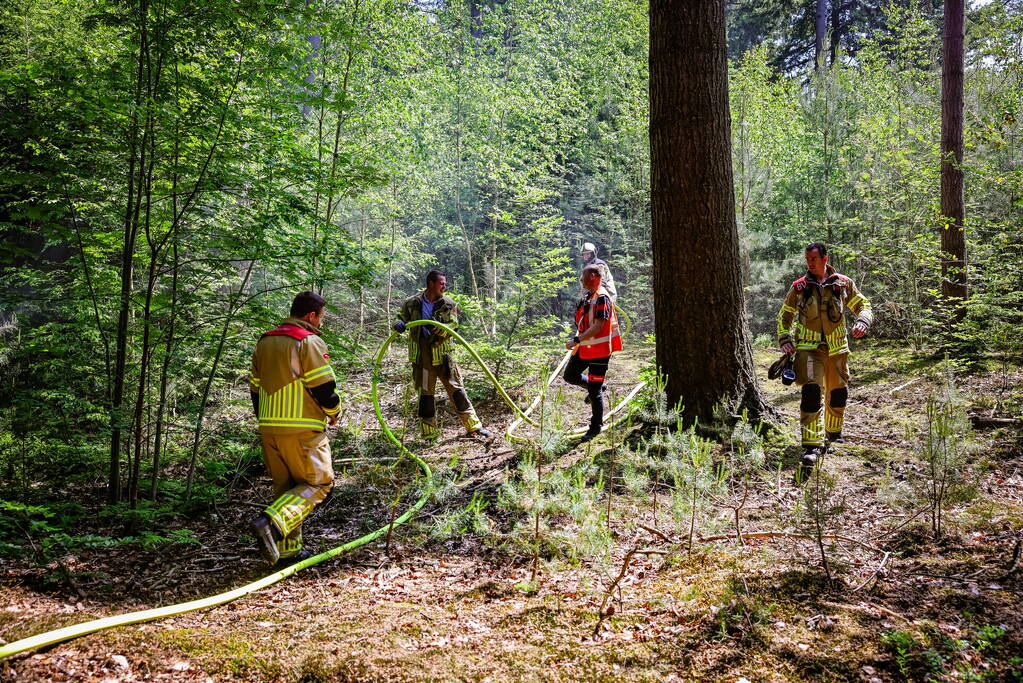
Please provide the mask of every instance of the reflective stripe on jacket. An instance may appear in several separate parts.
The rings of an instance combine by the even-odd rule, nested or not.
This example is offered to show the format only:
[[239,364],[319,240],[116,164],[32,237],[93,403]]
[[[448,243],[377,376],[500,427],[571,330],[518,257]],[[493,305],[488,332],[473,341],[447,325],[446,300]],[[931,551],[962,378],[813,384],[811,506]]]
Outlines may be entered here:
[[[452,352],[450,333],[437,327],[431,327],[432,333],[426,342],[432,366],[443,365],[443,356]],[[457,309],[454,300],[446,296],[442,296],[434,302],[431,319],[453,327],[458,328]],[[422,319],[422,300],[425,295],[425,291],[407,299],[403,304],[398,314],[398,319],[406,323]],[[422,344],[423,331],[426,325],[409,330],[408,340],[409,362],[414,365],[420,364],[420,348]]]
[[844,314],[847,309],[857,315],[856,323],[863,323],[868,329],[873,321],[871,304],[860,292],[852,279],[837,272],[828,264],[824,280],[820,283],[809,273],[792,283],[779,312],[777,333],[780,347],[786,343],[792,343],[800,350],[814,350],[826,345],[831,356],[850,352]]
[[[336,380],[329,360],[327,347],[315,327],[303,320],[288,317],[282,325],[296,326],[312,333],[300,339],[284,334],[265,334],[259,341],[253,354],[250,386],[250,390],[259,395],[258,422],[261,431],[274,434],[292,433],[309,430],[325,431],[328,414],[309,393],[308,389]],[[338,414],[339,405],[329,413]]]
[[589,294],[580,301],[575,312],[578,334],[582,334],[591,327],[597,317],[598,312],[606,314],[598,334],[594,337],[583,340],[579,343],[578,354],[581,359],[609,357],[612,353],[622,349],[622,345],[616,313],[606,290],[603,285],[593,293]]

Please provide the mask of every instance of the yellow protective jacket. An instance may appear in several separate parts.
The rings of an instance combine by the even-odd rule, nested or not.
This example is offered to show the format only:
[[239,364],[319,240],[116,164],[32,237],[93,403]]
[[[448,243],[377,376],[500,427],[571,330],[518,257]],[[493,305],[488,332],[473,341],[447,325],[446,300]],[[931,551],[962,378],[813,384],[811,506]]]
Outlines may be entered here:
[[284,434],[310,430],[325,431],[327,418],[335,416],[340,412],[340,403],[329,409],[324,408],[311,396],[310,389],[336,380],[329,359],[327,347],[316,327],[303,320],[288,317],[279,327],[264,334],[257,343],[252,359],[250,391],[258,394],[258,421],[261,432],[272,434]]
[[845,310],[851,310],[857,317],[856,322],[863,323],[869,328],[873,321],[871,304],[860,292],[851,278],[836,272],[832,265],[826,265],[825,280],[818,282],[813,275],[808,273],[792,283],[779,312],[777,333],[780,346],[792,342],[798,350],[814,350],[826,344],[831,356],[849,352],[848,339],[845,321]]
[[[419,365],[421,348],[425,347],[430,356],[431,364],[435,366],[443,365],[443,356],[451,352],[450,333],[437,327],[429,327],[432,332],[425,338],[423,331],[426,325],[409,330],[409,362],[414,365]],[[457,309],[454,299],[442,295],[434,304],[431,319],[453,327],[458,328]],[[398,314],[398,319],[406,323],[422,319],[422,303],[425,291],[407,299],[403,304]]]

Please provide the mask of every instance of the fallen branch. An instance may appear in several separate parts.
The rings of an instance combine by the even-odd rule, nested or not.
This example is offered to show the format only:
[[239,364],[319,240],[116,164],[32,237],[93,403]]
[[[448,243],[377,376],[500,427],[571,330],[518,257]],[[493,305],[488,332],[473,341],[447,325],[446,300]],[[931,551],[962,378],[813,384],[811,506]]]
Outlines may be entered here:
[[917,377],[901,385],[890,391],[890,396],[893,396],[900,391],[922,380],[924,377]]
[[614,613],[613,605],[607,604],[613,600],[613,594],[618,585],[627,573],[629,566],[634,555],[639,552],[639,548],[633,548],[628,551],[624,557],[622,566],[618,575],[611,583],[608,587],[603,597],[598,613],[598,621],[595,626],[591,637],[595,638],[599,635],[604,619]]
[[901,614],[882,606],[871,603],[861,603],[858,605],[854,605],[846,603],[839,603],[828,601],[821,601],[824,605],[840,609],[848,609],[868,613],[873,610],[875,610],[884,614],[900,619],[908,624],[912,624],[913,620]]
[[1021,553],[1021,544],[1023,544],[1020,540],[1017,540],[1014,547],[1010,564],[1005,573],[998,578],[998,580],[1004,580],[1009,578],[1017,571]]
[[657,528],[640,523],[636,523],[638,527],[660,538],[666,542],[672,542],[672,540],[666,533],[659,530]]
[[[817,541],[817,537],[787,532],[748,532],[741,534],[742,538],[762,539],[775,538],[785,538],[799,540]],[[828,540],[836,540],[843,541],[883,555],[886,551],[869,544],[863,542],[846,536],[834,534],[822,534],[820,538]],[[709,542],[734,539],[735,534],[728,534],[695,539],[699,542]]]
[[978,415],[970,415],[970,420],[973,427],[977,429],[988,428],[992,428],[1006,426],[1019,426],[1023,425],[1023,419],[1002,417],[986,417]]
[[853,593],[857,592],[866,586],[871,581],[877,577],[884,568],[891,554],[890,552],[885,552],[884,556],[876,569],[861,583],[852,589]]

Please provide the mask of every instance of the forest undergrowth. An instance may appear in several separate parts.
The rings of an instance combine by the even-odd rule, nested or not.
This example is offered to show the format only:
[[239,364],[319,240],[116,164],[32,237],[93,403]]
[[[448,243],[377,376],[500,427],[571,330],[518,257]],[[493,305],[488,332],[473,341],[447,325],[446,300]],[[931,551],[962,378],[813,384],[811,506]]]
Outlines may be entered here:
[[[432,447],[409,437],[412,449],[429,457],[436,471],[431,501],[413,522],[359,552],[310,568],[282,584],[216,609],[101,633],[0,663],[0,677],[11,680],[451,680],[1023,680],[1020,547],[1023,536],[1023,388],[1023,367],[1000,358],[967,373],[907,349],[874,344],[853,355],[853,392],[845,429],[849,442],[835,447],[815,473],[798,473],[797,389],[761,380],[788,423],[768,432],[743,421],[680,430],[670,408],[649,394],[627,423],[582,446],[559,436],[585,421],[582,393],[557,381],[536,411],[543,424],[523,447],[461,438],[457,419],[446,413],[442,439]],[[172,542],[75,546],[74,552],[6,558],[0,588],[0,638],[5,642],[87,619],[211,594],[265,574],[244,524],[263,503],[269,488],[258,461],[244,456],[221,501],[162,532]],[[306,526],[313,549],[324,550],[384,523],[420,491],[415,467],[393,464],[367,400],[353,400],[333,444],[339,485]],[[645,369],[652,348],[635,345],[613,364],[611,392],[621,397]],[[416,433],[399,374],[385,390],[384,409],[393,427]],[[507,409],[469,376],[477,406],[490,428],[503,431],[511,417]],[[349,390],[356,398],[368,385],[368,376],[355,376]],[[25,544],[39,543],[46,530],[27,526]],[[88,508],[97,503],[70,492],[69,502]],[[21,509],[23,524],[46,522]],[[772,353],[760,351],[757,366],[767,368]]]

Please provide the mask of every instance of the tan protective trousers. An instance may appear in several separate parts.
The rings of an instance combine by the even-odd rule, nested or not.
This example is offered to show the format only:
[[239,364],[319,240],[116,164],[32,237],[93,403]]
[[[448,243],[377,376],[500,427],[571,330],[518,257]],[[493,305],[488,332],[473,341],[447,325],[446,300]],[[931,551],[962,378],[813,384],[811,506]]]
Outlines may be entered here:
[[847,363],[848,353],[829,355],[827,348],[814,350],[797,350],[794,365],[797,385],[803,387],[800,408],[801,440],[802,446],[818,446],[824,444],[825,432],[838,435],[842,430],[848,393],[849,372]]
[[290,434],[261,434],[265,464],[272,479],[275,500],[265,511],[283,536],[277,547],[282,558],[297,554],[302,548],[302,523],[316,505],[324,500],[332,488],[334,476],[327,432],[309,430]]
[[456,413],[467,431],[473,432],[481,428],[481,424],[463,386],[458,366],[449,356],[445,355],[442,365],[434,366],[427,353],[420,353],[424,360],[413,366],[413,379],[419,394],[419,405],[418,412],[421,422],[421,433],[423,437],[432,438],[438,435],[438,427],[435,404],[435,389],[437,378],[441,381],[454,407]]

